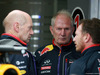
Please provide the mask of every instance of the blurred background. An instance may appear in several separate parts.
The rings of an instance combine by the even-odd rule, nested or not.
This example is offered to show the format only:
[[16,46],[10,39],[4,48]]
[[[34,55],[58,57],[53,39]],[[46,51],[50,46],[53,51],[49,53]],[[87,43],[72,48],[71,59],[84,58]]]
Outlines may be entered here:
[[90,19],[94,17],[99,18],[100,18],[100,12],[99,14],[100,8],[100,0],[0,0],[0,36],[3,32],[4,34],[4,29],[2,25],[2,22],[6,15],[11,11],[15,9],[23,10],[24,11],[30,14],[31,17],[33,22],[33,28],[34,34],[31,39],[28,45],[29,50],[32,52],[36,51],[39,47],[43,46],[43,45],[51,43],[53,38],[49,30],[49,26],[51,25],[51,19],[54,14],[59,10],[64,9],[68,10],[71,14],[73,18],[74,22],[75,23],[73,23],[76,29],[79,24],[79,21],[82,19]]

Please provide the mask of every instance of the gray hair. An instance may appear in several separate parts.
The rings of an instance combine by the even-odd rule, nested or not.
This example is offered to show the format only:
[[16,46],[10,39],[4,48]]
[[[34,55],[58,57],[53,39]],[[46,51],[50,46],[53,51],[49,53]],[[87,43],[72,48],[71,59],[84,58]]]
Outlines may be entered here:
[[63,10],[58,11],[57,14],[52,17],[51,21],[51,25],[54,26],[56,17],[60,14],[64,14],[65,15],[71,19],[71,24],[73,27],[73,20],[70,13],[66,10],[63,9]]

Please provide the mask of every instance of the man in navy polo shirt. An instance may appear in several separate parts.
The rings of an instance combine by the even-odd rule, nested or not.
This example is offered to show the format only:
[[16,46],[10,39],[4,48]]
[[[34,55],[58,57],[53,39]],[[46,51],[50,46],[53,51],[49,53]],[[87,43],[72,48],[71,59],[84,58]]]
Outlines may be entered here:
[[46,45],[38,49],[35,54],[36,54],[36,61],[37,71],[38,75],[67,75],[69,68],[70,64],[74,62],[73,61],[79,58],[80,56],[75,50],[75,46],[73,41],[72,40],[72,35],[74,31],[73,23],[72,20],[71,16],[69,12],[65,10],[62,10],[58,11],[56,15],[55,14],[51,20],[51,24],[50,28],[51,34],[52,34],[54,38],[51,44]]
[[69,75],[100,75],[100,35],[99,37],[100,33],[100,20],[95,18],[91,19],[93,20],[82,20],[78,28],[75,33],[76,35],[74,39],[73,38],[74,43],[75,41],[76,51],[80,51],[82,54],[81,58],[77,59],[79,60],[73,61],[75,62],[71,65]]
[[[30,16],[30,15],[23,11],[19,10],[14,10],[10,12],[6,17],[3,22],[3,25],[5,29],[5,34],[4,32],[1,36],[0,43],[0,45],[8,45],[20,47],[22,46],[23,47],[27,47],[27,43],[28,43],[30,39],[33,34],[33,30],[32,29],[33,25],[32,24],[32,20]],[[26,51],[24,54],[11,54],[9,55],[10,63],[16,66],[20,69],[22,75],[36,75],[36,69],[35,65],[34,58],[31,53],[27,50]]]

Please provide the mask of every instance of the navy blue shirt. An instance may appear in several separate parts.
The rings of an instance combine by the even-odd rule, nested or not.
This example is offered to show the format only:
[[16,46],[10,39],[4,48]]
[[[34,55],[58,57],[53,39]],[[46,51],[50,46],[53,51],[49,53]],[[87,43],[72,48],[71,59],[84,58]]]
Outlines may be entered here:
[[[12,64],[18,67],[19,68],[22,75],[36,75],[37,73],[36,74],[36,69],[35,60],[32,54],[27,50],[26,51],[24,54],[19,54],[15,53],[13,54],[9,54],[10,65],[11,64]],[[7,45],[18,46],[16,47],[21,46],[27,47],[27,44],[21,40],[17,37],[11,34],[6,33],[2,34],[2,35],[0,39],[0,45]]]
[[82,57],[75,61],[73,62],[75,63],[71,64],[69,75],[100,75],[100,45],[93,45],[87,49],[83,50],[82,55]]
[[38,49],[35,54],[36,54],[35,60],[36,58],[36,63],[38,75],[67,75],[70,64],[74,62],[73,61],[79,58],[80,56],[80,54],[75,51],[75,46],[73,40],[72,42],[72,38],[71,40],[68,44],[64,45],[63,44],[61,48],[60,48],[54,44],[54,39],[52,44],[49,44]]

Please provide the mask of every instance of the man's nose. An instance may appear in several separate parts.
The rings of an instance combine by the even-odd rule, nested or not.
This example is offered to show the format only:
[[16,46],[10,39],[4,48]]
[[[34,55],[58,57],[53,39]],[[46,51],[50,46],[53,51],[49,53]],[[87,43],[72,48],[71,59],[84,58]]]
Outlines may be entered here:
[[65,35],[65,30],[63,28],[61,31],[61,35]]
[[32,29],[30,33],[32,36],[34,33]]

